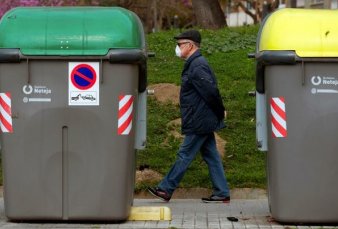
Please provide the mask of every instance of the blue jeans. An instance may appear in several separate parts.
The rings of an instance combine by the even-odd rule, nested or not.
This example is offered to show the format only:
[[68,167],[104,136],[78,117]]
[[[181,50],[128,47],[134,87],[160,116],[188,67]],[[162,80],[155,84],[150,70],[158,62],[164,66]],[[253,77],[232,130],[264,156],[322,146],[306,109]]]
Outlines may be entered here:
[[168,173],[160,183],[158,187],[171,195],[178,186],[179,182],[180,182],[189,166],[196,156],[199,151],[201,151],[203,159],[207,163],[210,177],[212,182],[213,188],[213,193],[211,194],[221,197],[226,197],[230,196],[229,190],[223,167],[222,162],[216,147],[216,143],[214,133],[213,133],[199,135],[195,134],[186,135],[183,142],[178,152],[176,161]]

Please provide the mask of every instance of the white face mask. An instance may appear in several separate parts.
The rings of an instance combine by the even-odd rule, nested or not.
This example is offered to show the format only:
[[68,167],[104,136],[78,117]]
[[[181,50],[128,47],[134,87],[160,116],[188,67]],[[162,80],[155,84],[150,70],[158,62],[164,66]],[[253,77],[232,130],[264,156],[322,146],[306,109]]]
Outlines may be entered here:
[[176,56],[181,57],[182,53],[181,55],[181,51],[178,45],[177,44],[175,50]]

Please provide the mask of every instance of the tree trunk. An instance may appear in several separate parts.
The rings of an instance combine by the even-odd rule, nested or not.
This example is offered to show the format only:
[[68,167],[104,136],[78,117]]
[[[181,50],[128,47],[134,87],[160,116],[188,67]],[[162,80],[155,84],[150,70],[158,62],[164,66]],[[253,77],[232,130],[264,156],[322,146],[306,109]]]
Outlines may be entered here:
[[227,26],[224,14],[221,8],[220,4],[218,0],[192,0],[192,4],[195,15],[197,20],[197,24],[201,27],[207,29],[216,29],[221,28],[225,26]]
[[146,14],[146,18],[145,29],[147,33],[153,32],[152,31],[153,27],[154,29],[153,18],[154,20],[153,13],[153,2],[151,1],[147,1],[147,10],[145,10],[149,13]]

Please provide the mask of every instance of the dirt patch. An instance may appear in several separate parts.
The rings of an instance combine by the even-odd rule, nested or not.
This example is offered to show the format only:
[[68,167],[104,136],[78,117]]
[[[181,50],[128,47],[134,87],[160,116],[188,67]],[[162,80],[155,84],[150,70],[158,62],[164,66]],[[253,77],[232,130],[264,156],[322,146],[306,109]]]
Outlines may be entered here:
[[145,170],[140,170],[136,171],[136,184],[146,182],[155,182],[159,181],[164,177],[161,174],[153,170],[149,169],[143,169]]
[[153,94],[157,101],[164,103],[168,103],[167,102],[177,105],[179,104],[179,97],[180,87],[176,85],[167,83],[163,83],[159,84],[149,85],[148,88],[149,90],[153,90],[154,92],[154,94]]
[[180,128],[181,126],[181,119],[179,118],[174,120],[173,120],[168,123],[167,126],[169,127],[173,127]]
[[179,118],[174,120],[173,120],[168,123],[167,126],[169,130],[169,135],[171,135],[175,137],[176,139],[180,139],[183,140],[183,136],[180,131],[181,127],[181,119]]

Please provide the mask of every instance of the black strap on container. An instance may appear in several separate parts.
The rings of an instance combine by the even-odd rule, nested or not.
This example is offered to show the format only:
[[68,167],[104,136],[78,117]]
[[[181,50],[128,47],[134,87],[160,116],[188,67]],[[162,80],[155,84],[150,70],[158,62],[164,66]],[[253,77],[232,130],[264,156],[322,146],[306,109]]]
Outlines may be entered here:
[[139,49],[111,49],[108,54],[109,59],[110,63],[129,64],[137,64],[139,69],[139,89],[138,87],[139,92],[143,92],[146,90],[147,84],[147,56],[145,52],[143,50]]
[[20,62],[20,50],[18,49],[12,49],[4,48],[0,48],[0,63],[16,63]]
[[270,65],[292,65],[296,64],[297,58],[297,54],[293,51],[264,51],[260,52],[255,54],[256,55],[250,54],[247,56],[250,58],[256,58],[257,63],[256,64],[256,90],[260,93],[264,93],[265,91],[264,81],[265,73],[265,66]]

